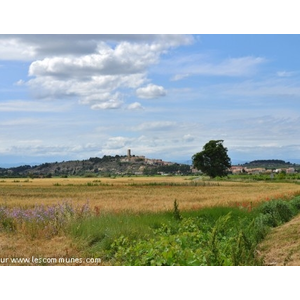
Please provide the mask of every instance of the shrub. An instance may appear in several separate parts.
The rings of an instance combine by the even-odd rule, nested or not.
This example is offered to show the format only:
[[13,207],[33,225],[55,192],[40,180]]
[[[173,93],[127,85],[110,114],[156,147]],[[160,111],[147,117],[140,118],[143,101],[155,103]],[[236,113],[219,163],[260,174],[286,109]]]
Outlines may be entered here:
[[294,198],[288,203],[290,203],[292,207],[293,207],[298,211],[300,211],[300,196]]
[[289,221],[294,215],[294,213],[292,207],[289,202],[284,201],[280,200],[276,201],[276,208],[280,217],[281,224]]
[[108,255],[112,260],[113,264],[126,265],[161,265],[165,266],[180,265],[248,265],[259,264],[255,257],[254,247],[258,244],[253,242],[254,238],[249,234],[254,232],[247,228],[254,225],[249,223],[251,219],[247,217],[242,219],[239,218],[233,219],[231,213],[219,217],[213,221],[204,217],[184,217],[174,228],[174,224],[166,223],[156,230],[153,237],[146,239],[141,238],[134,241],[124,235],[114,241]]
[[257,244],[264,239],[268,232],[270,231],[270,227],[274,227],[273,223],[273,219],[271,215],[269,214],[259,214],[253,221],[253,226],[249,229],[252,231],[251,235],[252,237],[253,235],[255,244]]
[[288,221],[295,215],[295,211],[293,210],[293,206],[287,202],[282,200],[273,200],[271,201],[263,203],[258,209],[264,216],[265,214],[264,221],[268,226],[274,227],[284,223]]

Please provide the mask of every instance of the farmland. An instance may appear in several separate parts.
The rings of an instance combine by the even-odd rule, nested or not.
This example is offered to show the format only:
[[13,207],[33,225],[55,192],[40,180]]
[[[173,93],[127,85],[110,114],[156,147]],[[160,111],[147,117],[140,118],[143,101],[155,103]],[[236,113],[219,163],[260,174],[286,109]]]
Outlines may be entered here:
[[[102,264],[161,264],[242,264],[235,257],[220,259],[213,250],[205,250],[212,238],[221,227],[228,228],[230,234],[247,235],[241,230],[253,226],[247,214],[260,204],[275,199],[289,200],[300,194],[300,185],[296,182],[238,181],[222,181],[180,176],[168,177],[154,177],[79,178],[24,178],[0,180],[0,203],[2,216],[1,239],[0,249],[2,258],[21,257],[64,257],[78,257],[69,264],[76,265],[82,264],[82,258],[103,258]],[[174,244],[174,253],[169,252],[159,261],[137,259],[135,255],[136,247],[142,247],[147,253],[151,252],[144,240],[153,239],[152,244],[157,245],[155,256],[165,251],[161,248],[163,243]],[[178,248],[177,242],[185,231],[192,236]],[[240,245],[232,245],[233,253],[242,258]],[[204,253],[192,252],[202,239]],[[210,229],[206,241],[204,235],[198,236],[203,226]],[[174,220],[175,204],[179,205],[178,220]],[[245,263],[250,262],[251,254],[244,252]],[[227,238],[229,244],[237,240],[234,235]],[[248,242],[245,249],[253,251]],[[157,241],[164,237],[168,240],[159,243]],[[206,261],[198,259],[202,254]],[[238,228],[236,232],[232,232],[232,227]],[[122,261],[127,256],[132,260]],[[238,220],[234,226],[232,220]],[[156,229],[160,231],[158,239]],[[181,259],[184,252],[186,259]],[[220,250],[224,246],[219,244]],[[179,260],[173,261],[176,256]]]
[[250,182],[210,181],[201,180],[188,177],[122,177],[113,179],[109,178],[74,178],[12,179],[0,180],[0,203],[12,207],[16,206],[27,207],[38,205],[52,205],[66,200],[77,205],[83,205],[88,202],[92,207],[96,206],[101,210],[113,212],[131,211],[138,212],[144,212],[148,211],[155,212],[172,210],[174,199],[178,201],[182,210],[193,210],[206,207],[223,206],[232,206],[244,203],[250,203],[254,204],[272,198],[289,198],[300,193],[300,185],[294,183],[280,182],[273,183],[256,181]]

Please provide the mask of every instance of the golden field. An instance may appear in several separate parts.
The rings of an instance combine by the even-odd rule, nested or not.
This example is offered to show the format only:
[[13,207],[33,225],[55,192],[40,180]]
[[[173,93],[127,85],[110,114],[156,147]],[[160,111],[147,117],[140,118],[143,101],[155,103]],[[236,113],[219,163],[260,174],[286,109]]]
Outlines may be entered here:
[[[142,211],[159,211],[172,210],[176,198],[181,210],[199,209],[203,207],[244,205],[257,203],[265,200],[281,198],[289,198],[300,193],[300,185],[293,183],[261,182],[257,181],[249,182],[210,181],[192,180],[188,177],[165,177],[134,177],[106,178],[74,178],[8,179],[0,180],[0,205],[28,207],[36,205],[51,205],[65,201],[69,202],[75,205],[82,205],[88,202],[91,207],[106,211],[114,212],[131,211],[135,212]],[[188,185],[196,181],[200,186]]]

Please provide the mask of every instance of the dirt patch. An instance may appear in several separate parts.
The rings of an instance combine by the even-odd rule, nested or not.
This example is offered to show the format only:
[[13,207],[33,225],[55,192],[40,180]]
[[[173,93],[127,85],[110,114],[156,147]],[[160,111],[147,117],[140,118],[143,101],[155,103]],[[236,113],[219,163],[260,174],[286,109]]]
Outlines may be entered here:
[[279,227],[272,229],[263,242],[258,246],[259,256],[264,260],[264,265],[269,266],[300,266],[300,216],[298,216],[286,224]]

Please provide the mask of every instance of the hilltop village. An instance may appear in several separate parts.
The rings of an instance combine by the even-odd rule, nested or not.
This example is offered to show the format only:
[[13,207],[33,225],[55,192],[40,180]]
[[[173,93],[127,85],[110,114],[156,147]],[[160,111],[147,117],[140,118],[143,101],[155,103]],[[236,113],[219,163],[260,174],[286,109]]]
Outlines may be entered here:
[[138,162],[143,162],[147,165],[167,166],[173,165],[176,164],[172,162],[168,162],[161,160],[163,159],[151,159],[147,158],[144,156],[139,156],[131,155],[131,149],[128,149],[127,152],[127,156],[123,158],[120,159],[120,162],[133,162],[131,163]]
[[161,159],[151,159],[144,156],[136,156],[131,154],[131,150],[128,148],[127,155],[122,156],[116,155],[117,156],[104,155],[102,158],[94,157],[87,160],[65,161],[61,162],[47,163],[35,166],[26,165],[12,168],[0,168],[0,177],[20,177],[24,176],[35,177],[70,176],[83,176],[87,177],[104,176],[143,175],[186,175],[191,174],[191,169],[190,165],[164,161]]
[[[127,155],[122,156],[118,155],[115,156],[105,155],[101,158],[97,157],[92,157],[86,160],[80,160],[46,163],[34,166],[26,165],[10,168],[0,168],[0,177],[4,178],[9,177],[51,177],[55,176],[64,177],[72,176],[95,177],[127,176],[156,175],[198,175],[202,172],[196,169],[189,164],[182,164],[165,161],[161,159],[151,159],[144,156],[131,155],[131,149],[127,149]],[[280,160],[258,160],[240,165],[231,166],[228,170],[228,174],[239,175],[259,175],[261,174],[273,176],[272,174],[294,174],[300,172],[300,166]]]

